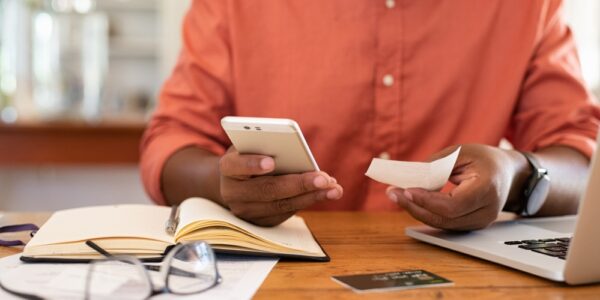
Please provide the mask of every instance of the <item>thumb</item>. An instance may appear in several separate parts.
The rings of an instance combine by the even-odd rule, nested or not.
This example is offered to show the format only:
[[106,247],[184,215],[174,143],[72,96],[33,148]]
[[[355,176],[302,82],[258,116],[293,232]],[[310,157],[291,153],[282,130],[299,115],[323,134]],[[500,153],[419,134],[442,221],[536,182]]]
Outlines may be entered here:
[[434,161],[436,160],[447,156],[454,152],[460,145],[454,145],[445,148],[431,155],[428,159],[428,161]]
[[436,214],[451,218],[456,218],[470,213],[480,208],[482,204],[480,200],[485,193],[486,188],[481,183],[481,179],[476,176],[472,176],[462,181],[453,189],[449,193],[433,192],[421,189],[414,188],[406,189],[404,193],[407,197],[409,193],[411,199],[414,204]]

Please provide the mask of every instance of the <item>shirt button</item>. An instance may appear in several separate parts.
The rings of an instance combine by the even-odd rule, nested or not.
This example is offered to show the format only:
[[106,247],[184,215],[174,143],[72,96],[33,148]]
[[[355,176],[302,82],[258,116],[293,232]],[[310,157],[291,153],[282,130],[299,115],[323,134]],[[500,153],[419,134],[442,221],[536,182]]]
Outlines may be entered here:
[[394,77],[390,74],[384,75],[382,81],[384,86],[389,87],[391,87],[394,83]]
[[385,2],[387,8],[390,9],[394,8],[395,6],[395,0],[386,0],[386,4]]
[[384,152],[380,153],[379,157],[380,159],[389,160],[390,158],[390,154],[387,152]]

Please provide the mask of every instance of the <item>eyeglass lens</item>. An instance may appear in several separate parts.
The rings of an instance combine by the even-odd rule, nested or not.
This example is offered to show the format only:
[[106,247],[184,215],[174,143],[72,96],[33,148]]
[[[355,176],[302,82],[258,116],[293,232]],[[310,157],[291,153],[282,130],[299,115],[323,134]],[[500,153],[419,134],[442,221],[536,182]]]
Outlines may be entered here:
[[167,288],[173,293],[180,294],[187,294],[198,293],[211,287],[218,283],[219,277],[216,265],[216,259],[214,253],[206,243],[194,243],[190,244],[186,244],[181,247],[176,248],[169,265],[166,281]]
[[[117,295],[119,299],[145,299],[154,293],[150,276],[138,260],[114,257],[107,260],[94,262],[90,267],[86,285],[86,297],[93,300],[112,299]],[[164,267],[163,279],[167,290],[172,293],[179,294],[188,294],[199,293],[212,287],[220,281],[216,265],[216,257],[208,244],[201,242],[180,245],[174,249]],[[158,273],[151,274],[155,277]]]
[[110,259],[110,260],[95,262],[90,266],[90,271],[88,275],[86,293],[86,298],[95,300],[108,299],[114,299],[117,294],[119,299],[127,300],[140,299],[144,299],[148,297],[152,291],[152,286],[142,266],[137,262],[125,260]]

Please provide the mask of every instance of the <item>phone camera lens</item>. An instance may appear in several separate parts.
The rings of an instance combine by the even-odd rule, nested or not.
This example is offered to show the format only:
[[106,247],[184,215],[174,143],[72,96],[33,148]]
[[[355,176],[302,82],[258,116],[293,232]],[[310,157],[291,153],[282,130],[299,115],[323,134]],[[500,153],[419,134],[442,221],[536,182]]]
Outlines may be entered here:
[[248,130],[252,129],[248,126],[244,126],[244,129]]

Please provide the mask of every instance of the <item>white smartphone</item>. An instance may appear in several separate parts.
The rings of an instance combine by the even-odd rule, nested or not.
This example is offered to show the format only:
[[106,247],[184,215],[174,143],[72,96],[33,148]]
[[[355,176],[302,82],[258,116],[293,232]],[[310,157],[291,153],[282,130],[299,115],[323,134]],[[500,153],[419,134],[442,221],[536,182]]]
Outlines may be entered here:
[[275,175],[299,173],[314,171],[319,171],[318,166],[303,136],[299,126],[295,121],[290,119],[270,118],[236,117],[228,116],[221,119],[221,124],[229,138],[238,152],[242,154],[256,154],[267,155],[273,157],[275,161],[275,169],[271,174]]

